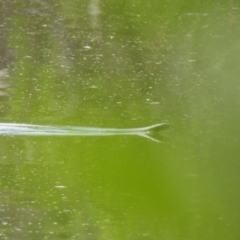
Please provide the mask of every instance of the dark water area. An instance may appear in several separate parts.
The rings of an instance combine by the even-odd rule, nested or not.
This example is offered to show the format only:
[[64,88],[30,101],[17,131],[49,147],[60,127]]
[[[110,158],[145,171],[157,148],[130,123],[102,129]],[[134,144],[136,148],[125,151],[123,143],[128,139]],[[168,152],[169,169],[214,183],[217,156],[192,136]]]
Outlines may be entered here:
[[160,132],[167,141],[161,143],[137,136],[26,136],[0,136],[0,239],[47,239],[116,240],[120,239],[155,240],[222,240],[239,238],[240,210],[239,174],[240,170],[240,127],[239,63],[240,53],[240,7],[238,1],[140,1],[73,0],[69,1],[8,0],[0,2],[0,122],[35,124],[51,126],[75,126],[122,129],[143,127],[161,123],[169,123],[170,127]]

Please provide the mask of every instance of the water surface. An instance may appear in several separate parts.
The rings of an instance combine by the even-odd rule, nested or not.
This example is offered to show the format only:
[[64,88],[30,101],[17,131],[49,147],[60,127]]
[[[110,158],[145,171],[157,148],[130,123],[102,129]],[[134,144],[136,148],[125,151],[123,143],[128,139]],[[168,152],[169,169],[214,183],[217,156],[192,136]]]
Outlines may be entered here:
[[0,239],[94,239],[203,240],[239,239],[239,172],[240,168],[239,89],[239,41],[240,37],[239,22],[239,3],[235,1],[194,1],[127,1],[79,0],[67,1],[17,1],[9,0],[0,2],[1,53],[0,62],[0,122],[19,123],[53,126],[78,126],[125,129],[146,126],[166,122],[172,126],[162,133],[168,139],[168,143],[159,143],[136,136],[85,137],[81,136],[0,136]]

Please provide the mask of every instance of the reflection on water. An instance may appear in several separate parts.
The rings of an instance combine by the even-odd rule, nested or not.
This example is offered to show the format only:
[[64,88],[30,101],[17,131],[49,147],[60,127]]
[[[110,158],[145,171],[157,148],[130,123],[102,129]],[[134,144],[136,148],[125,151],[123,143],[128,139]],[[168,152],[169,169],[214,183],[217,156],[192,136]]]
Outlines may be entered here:
[[[237,239],[239,234],[239,201],[238,183],[240,166],[239,161],[239,74],[239,3],[232,1],[219,2],[214,4],[208,2],[174,1],[163,0],[160,5],[157,1],[105,1],[101,0],[63,1],[9,1],[0,2],[1,55],[0,60],[0,122],[15,122],[40,123],[44,125],[0,124],[1,133],[6,135],[0,137],[0,239],[157,239],[195,239]],[[166,134],[170,141],[166,144],[159,144],[137,137],[141,136],[163,141],[158,132],[136,127],[159,122],[169,122],[171,126]],[[83,138],[75,135],[95,135]],[[75,127],[64,127],[69,126],[89,126],[89,128]],[[91,128],[91,126],[102,126],[102,128]]]

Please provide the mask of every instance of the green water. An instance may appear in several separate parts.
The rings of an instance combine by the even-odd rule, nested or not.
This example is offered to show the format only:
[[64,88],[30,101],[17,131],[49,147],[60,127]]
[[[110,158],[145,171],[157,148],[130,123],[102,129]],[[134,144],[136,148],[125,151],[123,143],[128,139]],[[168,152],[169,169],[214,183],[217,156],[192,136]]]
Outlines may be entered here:
[[169,123],[170,127],[161,133],[168,139],[168,143],[159,143],[137,136],[41,136],[0,136],[0,239],[23,239],[140,240],[222,240],[239,238],[240,210],[240,194],[239,190],[240,176],[240,127],[239,65],[240,59],[240,7],[238,1],[186,1],[101,0],[41,1],[9,0],[0,2],[1,45],[0,50],[0,121],[31,124],[117,128],[136,128],[163,122]]

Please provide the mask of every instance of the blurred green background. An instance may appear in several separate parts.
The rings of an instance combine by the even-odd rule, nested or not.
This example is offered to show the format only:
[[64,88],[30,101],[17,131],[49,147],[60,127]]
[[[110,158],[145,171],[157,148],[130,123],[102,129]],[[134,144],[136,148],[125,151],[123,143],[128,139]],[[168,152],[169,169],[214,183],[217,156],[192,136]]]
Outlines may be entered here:
[[168,143],[161,144],[142,138],[130,136],[98,137],[0,137],[0,239],[29,239],[134,240],[222,240],[239,238],[240,210],[240,174],[240,126],[240,80],[240,5],[239,1],[175,0],[148,1],[138,0],[6,0],[0,2],[0,114],[1,122],[31,123],[35,124],[126,128],[146,126],[167,121],[171,127],[162,134],[168,138]]

